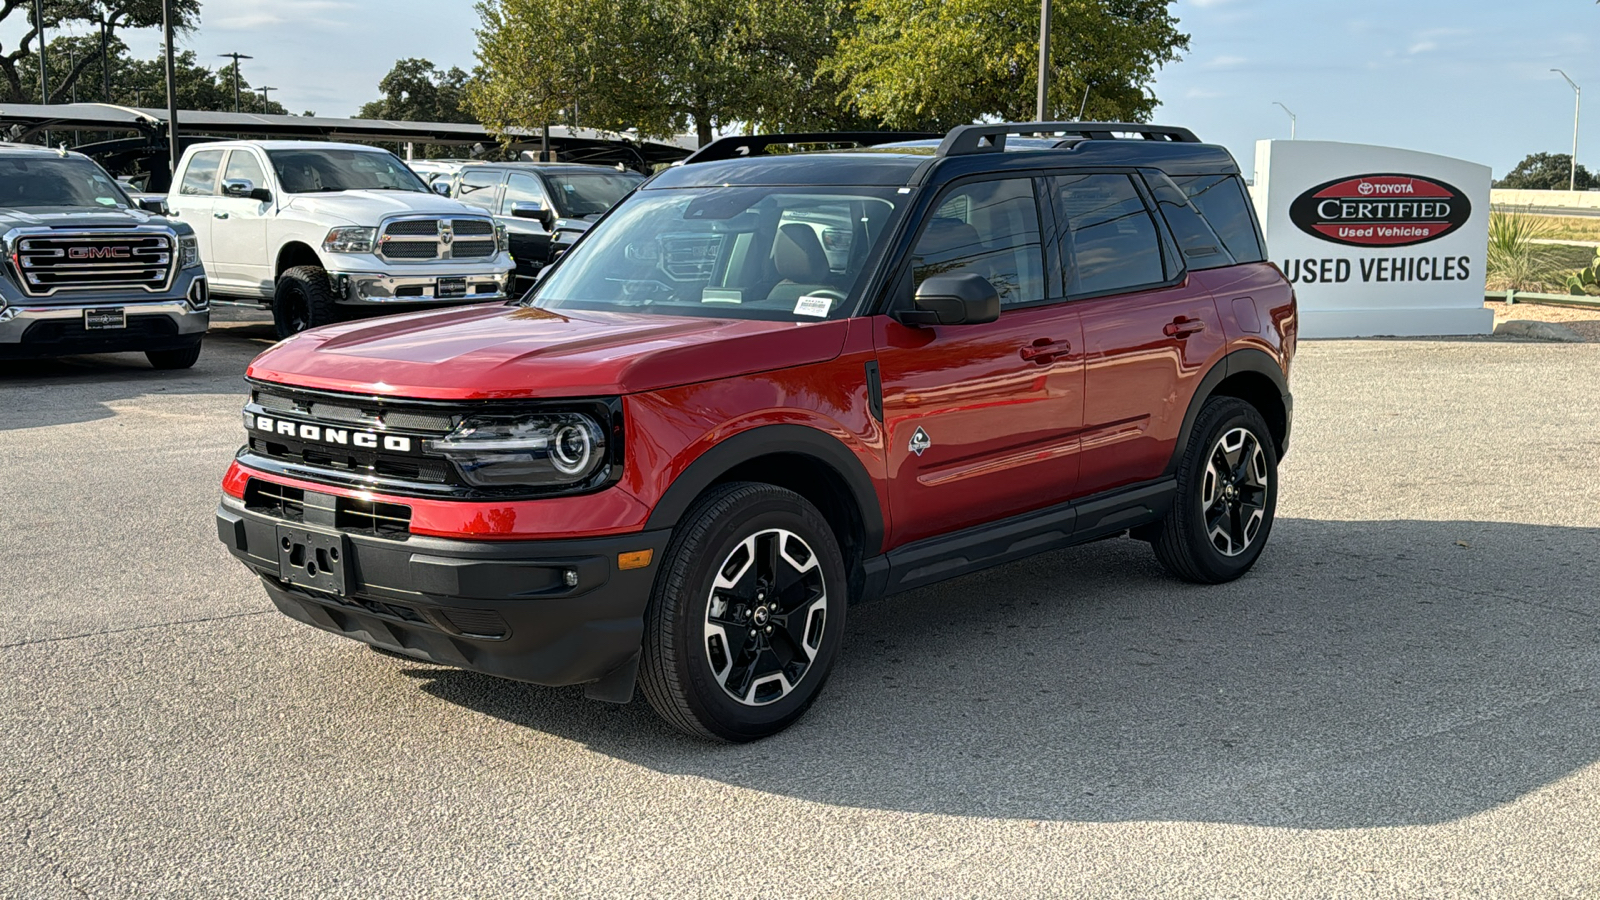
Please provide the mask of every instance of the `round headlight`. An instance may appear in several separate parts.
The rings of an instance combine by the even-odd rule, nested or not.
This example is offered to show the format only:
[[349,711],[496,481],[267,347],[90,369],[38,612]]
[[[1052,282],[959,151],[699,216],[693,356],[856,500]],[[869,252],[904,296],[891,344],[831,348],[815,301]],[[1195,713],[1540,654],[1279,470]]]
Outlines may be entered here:
[[569,424],[560,428],[554,436],[551,448],[551,460],[553,467],[563,474],[576,475],[585,471],[589,466],[594,450],[594,443],[587,428]]

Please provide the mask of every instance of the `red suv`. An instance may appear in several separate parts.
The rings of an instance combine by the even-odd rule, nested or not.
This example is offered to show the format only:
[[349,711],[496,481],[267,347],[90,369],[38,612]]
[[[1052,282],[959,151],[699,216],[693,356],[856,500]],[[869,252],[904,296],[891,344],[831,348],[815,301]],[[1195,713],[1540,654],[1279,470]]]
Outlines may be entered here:
[[786,728],[815,700],[839,649],[850,605],[1073,544],[1124,533],[1148,542],[1174,576],[1208,584],[1239,578],[1258,559],[1271,529],[1292,410],[1287,378],[1297,330],[1294,292],[1266,255],[1244,185],[1231,155],[1179,128],[1131,124],[1033,123],[961,126],[940,140],[893,134],[778,135],[721,139],[641,185],[581,238],[520,301],[322,327],[285,339],[251,364],[245,445],[224,479],[218,534],[288,616],[397,654],[543,685],[586,684],[589,697],[627,703],[638,680],[653,707],[676,728],[707,738],[746,742]]

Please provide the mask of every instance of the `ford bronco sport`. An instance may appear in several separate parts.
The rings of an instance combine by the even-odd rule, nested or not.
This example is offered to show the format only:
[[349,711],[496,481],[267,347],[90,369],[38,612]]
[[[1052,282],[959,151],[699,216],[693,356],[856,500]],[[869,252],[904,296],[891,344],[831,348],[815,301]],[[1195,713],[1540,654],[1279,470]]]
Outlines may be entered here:
[[626,703],[639,680],[653,708],[685,733],[729,741],[755,740],[792,724],[816,697],[838,652],[850,605],[1057,548],[1125,533],[1147,542],[1174,576],[1195,583],[1225,583],[1252,567],[1269,538],[1292,417],[1288,378],[1297,332],[1293,289],[1270,263],[1234,160],[1184,129],[1134,124],[1033,123],[961,126],[938,142],[893,135],[727,137],[657,175],[595,224],[521,301],[312,329],[265,352],[248,369],[247,442],[224,477],[218,534],[288,616],[397,654],[544,685],[585,684],[589,697]]
[[0,228],[6,272],[0,279],[0,359],[108,352],[144,352],[151,365],[159,369],[186,369],[197,362],[210,317],[207,283],[191,228],[168,220],[137,204],[103,168],[82,154],[19,144],[0,145]]

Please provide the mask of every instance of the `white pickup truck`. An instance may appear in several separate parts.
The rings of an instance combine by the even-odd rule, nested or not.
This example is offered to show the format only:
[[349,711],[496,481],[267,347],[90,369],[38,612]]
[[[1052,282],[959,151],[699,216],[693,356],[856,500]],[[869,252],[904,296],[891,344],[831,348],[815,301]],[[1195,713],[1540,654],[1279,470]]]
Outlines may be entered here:
[[185,151],[166,201],[170,212],[193,227],[214,295],[252,299],[271,306],[279,337],[338,320],[355,307],[403,308],[420,304],[491,301],[508,297],[515,273],[504,229],[482,211],[432,192],[399,158],[386,151],[368,146],[312,141],[220,141],[194,145]]

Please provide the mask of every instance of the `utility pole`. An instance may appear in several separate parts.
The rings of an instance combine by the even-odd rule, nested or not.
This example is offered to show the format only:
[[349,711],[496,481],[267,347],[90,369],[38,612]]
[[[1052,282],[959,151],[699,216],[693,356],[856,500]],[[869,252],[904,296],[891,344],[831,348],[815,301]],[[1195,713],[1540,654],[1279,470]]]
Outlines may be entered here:
[[174,27],[171,0],[163,0],[162,4],[164,41],[165,45],[165,66],[168,124],[169,162],[169,182],[176,172],[180,155],[178,136],[178,123],[176,89]]
[[236,52],[219,54],[220,57],[233,59],[233,81],[235,108],[236,113],[241,112],[240,93],[240,59],[254,59],[250,56]]
[[1052,13],[1052,0],[1042,0],[1040,22],[1039,55],[1036,107],[1036,120],[1041,122],[1050,120],[1048,102],[1048,84],[1050,57],[1050,37]]
[[268,98],[268,92],[275,90],[277,90],[277,88],[269,86],[263,86],[258,89],[261,93],[263,102],[263,113],[265,114],[269,113]]
[[1575,91],[1575,106],[1572,151],[1569,170],[1569,191],[1575,191],[1576,158],[1578,150],[1579,126],[1579,119],[1581,111],[1581,89],[1562,69],[1554,68],[1550,71],[1560,74]]
[[1291,140],[1295,140],[1296,134],[1297,118],[1293,112],[1281,102],[1274,101],[1274,105],[1280,106],[1291,118]]
[[[69,46],[68,52],[69,54],[69,75],[76,69],[75,50]],[[74,78],[70,90],[69,102],[76,104],[77,100],[76,88],[78,79]]]
[[100,25],[100,35],[102,82],[102,101],[108,104],[112,102],[110,75],[110,62],[107,26],[103,16]]

